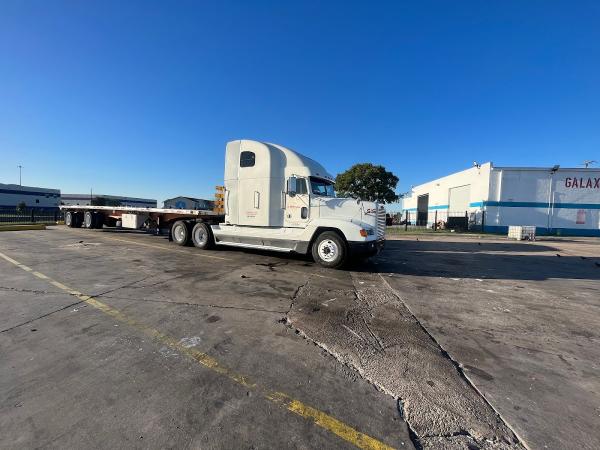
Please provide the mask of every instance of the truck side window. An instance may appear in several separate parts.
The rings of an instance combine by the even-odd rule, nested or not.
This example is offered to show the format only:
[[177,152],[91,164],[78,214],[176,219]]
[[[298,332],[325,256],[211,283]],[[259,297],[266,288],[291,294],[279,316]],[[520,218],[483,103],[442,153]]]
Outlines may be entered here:
[[246,151],[242,151],[240,155],[240,167],[253,167],[255,164],[255,153],[253,152]]
[[297,184],[296,188],[297,192],[296,193],[301,195],[304,194],[308,194],[308,188],[307,190],[306,180],[302,178],[298,178],[297,180]]

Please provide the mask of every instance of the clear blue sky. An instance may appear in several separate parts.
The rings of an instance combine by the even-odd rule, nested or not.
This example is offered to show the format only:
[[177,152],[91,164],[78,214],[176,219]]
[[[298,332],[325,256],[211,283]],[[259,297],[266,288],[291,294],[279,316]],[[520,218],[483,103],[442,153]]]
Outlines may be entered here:
[[17,164],[24,165],[23,184],[59,188],[64,192],[100,192],[162,199],[179,194],[212,198],[214,185],[222,182],[225,141],[247,138],[281,143],[316,159],[335,174],[358,162],[381,163],[400,177],[399,193],[413,185],[491,159],[496,165],[576,166],[586,159],[600,159],[600,3],[592,1],[436,1],[389,2],[187,1],[0,1],[0,182],[18,182]]

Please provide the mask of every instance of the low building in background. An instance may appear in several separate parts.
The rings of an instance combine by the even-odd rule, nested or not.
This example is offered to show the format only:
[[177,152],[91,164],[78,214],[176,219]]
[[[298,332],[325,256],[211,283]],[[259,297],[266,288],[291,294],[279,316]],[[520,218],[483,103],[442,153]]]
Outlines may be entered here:
[[0,183],[0,208],[13,210],[23,205],[27,209],[57,210],[60,203],[61,194],[59,189],[55,189],[27,186],[23,186],[12,184],[4,184]]
[[212,210],[214,206],[214,201],[210,200],[189,197],[181,196],[165,200],[163,205],[164,208],[177,209],[204,210]]
[[430,227],[434,225],[452,228],[452,224],[464,221],[471,229],[481,227],[484,231],[506,233],[509,225],[533,225],[537,227],[537,234],[600,236],[600,168],[561,168],[557,166],[545,168],[523,167],[495,167],[489,162],[414,187],[403,197],[404,212],[410,223]]
[[121,206],[140,207],[157,208],[157,200],[153,199],[136,198],[132,197],[97,194],[62,194],[60,201],[62,205],[99,206]]

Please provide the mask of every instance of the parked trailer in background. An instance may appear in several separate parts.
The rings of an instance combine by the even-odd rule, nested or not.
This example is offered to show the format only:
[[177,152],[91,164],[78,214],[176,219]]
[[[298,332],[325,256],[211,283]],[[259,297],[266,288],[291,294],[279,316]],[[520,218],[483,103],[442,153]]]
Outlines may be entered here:
[[340,268],[351,256],[366,257],[376,254],[383,248],[385,240],[386,215],[384,206],[377,203],[346,198],[337,198],[334,191],[333,177],[318,163],[294,151],[279,145],[249,140],[237,140],[228,143],[226,148],[224,188],[220,196],[224,213],[205,210],[82,206],[60,206],[65,212],[65,223],[71,227],[99,228],[111,226],[133,229],[146,229],[158,233],[162,229],[168,230],[173,241],[179,245],[193,244],[202,250],[217,245],[309,254],[323,267]]

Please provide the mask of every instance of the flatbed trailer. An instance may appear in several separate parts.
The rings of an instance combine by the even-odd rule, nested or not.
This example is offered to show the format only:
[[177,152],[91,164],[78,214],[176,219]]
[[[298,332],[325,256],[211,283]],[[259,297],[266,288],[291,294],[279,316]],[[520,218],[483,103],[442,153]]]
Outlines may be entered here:
[[210,210],[198,210],[180,209],[113,206],[63,205],[59,208],[64,211],[66,225],[73,228],[82,227],[90,229],[101,228],[105,226],[132,229],[144,229],[158,233],[162,230],[170,232],[174,223],[181,220],[189,223],[204,222],[210,225],[218,224],[224,220],[224,215]]

